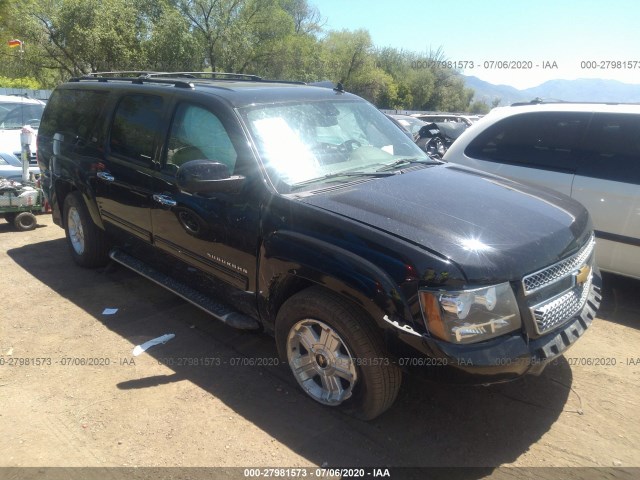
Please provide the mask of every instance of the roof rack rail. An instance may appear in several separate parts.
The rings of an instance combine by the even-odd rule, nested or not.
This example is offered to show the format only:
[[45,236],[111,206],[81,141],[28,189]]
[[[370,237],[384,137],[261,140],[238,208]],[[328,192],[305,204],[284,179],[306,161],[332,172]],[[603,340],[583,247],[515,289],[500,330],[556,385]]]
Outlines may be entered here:
[[205,80],[224,80],[253,82],[295,84],[304,85],[307,83],[300,81],[293,81],[264,79],[258,75],[226,72],[168,72],[146,71],[110,71],[108,72],[95,72],[89,73],[81,77],[74,77],[68,80],[74,82],[89,80],[96,80],[101,82],[114,81],[130,81],[134,83],[140,84],[148,82],[171,84],[177,87],[195,88],[193,83],[174,79]]
[[185,81],[177,80],[165,79],[142,76],[137,76],[133,77],[129,76],[111,77],[98,76],[98,74],[91,74],[81,77],[74,77],[67,80],[70,82],[90,81],[105,82],[111,81],[130,82],[134,84],[155,83],[172,85],[179,88],[184,88],[195,89],[193,83]]
[[633,102],[599,101],[571,101],[556,99],[543,99],[538,97],[528,102],[520,102],[512,103],[511,106],[527,106],[541,104],[567,104],[569,105],[574,104],[597,105],[639,105],[639,102]]
[[539,97],[537,97],[527,102],[516,102],[511,104],[511,106],[520,106],[533,105],[547,103],[560,103],[564,102],[560,100],[551,101],[545,100]]
[[221,80],[244,81],[252,82],[275,83],[293,84],[306,85],[306,83],[301,81],[285,80],[280,80],[266,79],[254,74],[235,73],[229,72],[151,72],[144,76],[151,78],[164,77],[169,77],[188,78],[196,80]]
[[146,70],[142,71],[136,70],[122,70],[120,71],[114,71],[92,72],[83,75],[83,77],[95,76],[96,77],[105,77],[109,78],[114,77],[125,77],[144,76],[156,73],[164,73]]
[[255,81],[263,81],[262,77],[257,75],[249,74],[226,72],[149,72],[144,76],[149,78],[164,77],[179,77],[197,79],[209,79],[226,78],[234,80]]

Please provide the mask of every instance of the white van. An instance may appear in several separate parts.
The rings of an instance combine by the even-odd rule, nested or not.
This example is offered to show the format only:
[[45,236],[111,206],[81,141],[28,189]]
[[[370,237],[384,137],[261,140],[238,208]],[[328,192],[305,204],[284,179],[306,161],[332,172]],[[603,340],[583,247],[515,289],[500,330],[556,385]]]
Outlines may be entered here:
[[[37,133],[45,103],[40,100],[20,96],[6,95],[0,95],[0,151],[12,153],[19,158],[21,158],[22,147],[20,134],[23,126],[28,125]],[[33,135],[32,141],[30,145],[30,164],[37,165],[36,158],[36,135]]]
[[545,103],[541,102],[497,108],[473,125],[457,139],[444,156],[445,161],[465,165],[505,177],[549,187],[572,197],[585,205],[592,215],[597,239],[596,260],[602,270],[640,279],[640,104]]

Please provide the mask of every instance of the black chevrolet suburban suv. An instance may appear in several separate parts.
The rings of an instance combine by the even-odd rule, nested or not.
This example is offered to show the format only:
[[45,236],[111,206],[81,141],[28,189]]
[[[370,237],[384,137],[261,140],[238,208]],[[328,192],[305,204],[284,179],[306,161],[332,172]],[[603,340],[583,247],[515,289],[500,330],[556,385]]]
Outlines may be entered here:
[[55,89],[46,107],[37,139],[38,158],[55,223],[64,228],[73,259],[86,268],[117,261],[176,293],[234,328],[262,330],[275,336],[278,350],[302,389],[318,403],[340,407],[361,418],[372,419],[393,405],[404,369],[450,381],[488,383],[511,380],[527,373],[540,373],[548,361],[560,355],[585,332],[599,308],[601,279],[593,258],[594,238],[589,213],[578,203],[561,194],[430,159],[373,105],[341,88],[324,88],[231,74],[146,74],[74,78]]

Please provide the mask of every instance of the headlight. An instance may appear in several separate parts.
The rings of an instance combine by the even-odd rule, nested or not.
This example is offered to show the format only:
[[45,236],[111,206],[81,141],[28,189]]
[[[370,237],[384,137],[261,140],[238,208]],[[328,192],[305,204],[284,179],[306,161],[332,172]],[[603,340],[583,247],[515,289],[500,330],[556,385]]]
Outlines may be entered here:
[[443,340],[455,343],[470,343],[482,341],[519,329],[521,325],[521,319],[520,314],[513,291],[508,282],[498,285],[482,288],[458,291],[420,291],[420,300],[426,326],[432,335]]

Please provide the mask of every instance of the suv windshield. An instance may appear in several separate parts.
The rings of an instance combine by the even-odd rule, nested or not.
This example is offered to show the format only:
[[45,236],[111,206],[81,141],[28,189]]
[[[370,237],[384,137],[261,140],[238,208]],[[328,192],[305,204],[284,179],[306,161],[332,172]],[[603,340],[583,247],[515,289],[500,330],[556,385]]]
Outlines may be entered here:
[[422,152],[404,133],[373,106],[363,101],[327,100],[319,102],[302,102],[272,105],[261,105],[244,108],[239,111],[249,127],[269,174],[276,177],[274,183],[282,182],[292,189],[318,181],[348,181],[359,174],[379,176],[380,169],[389,166],[405,167],[418,161],[430,163],[431,159]]
[[44,106],[40,104],[17,103],[0,103],[0,128],[7,129],[17,129],[22,127],[25,125],[29,125],[35,128],[39,126],[41,117],[44,110]]

